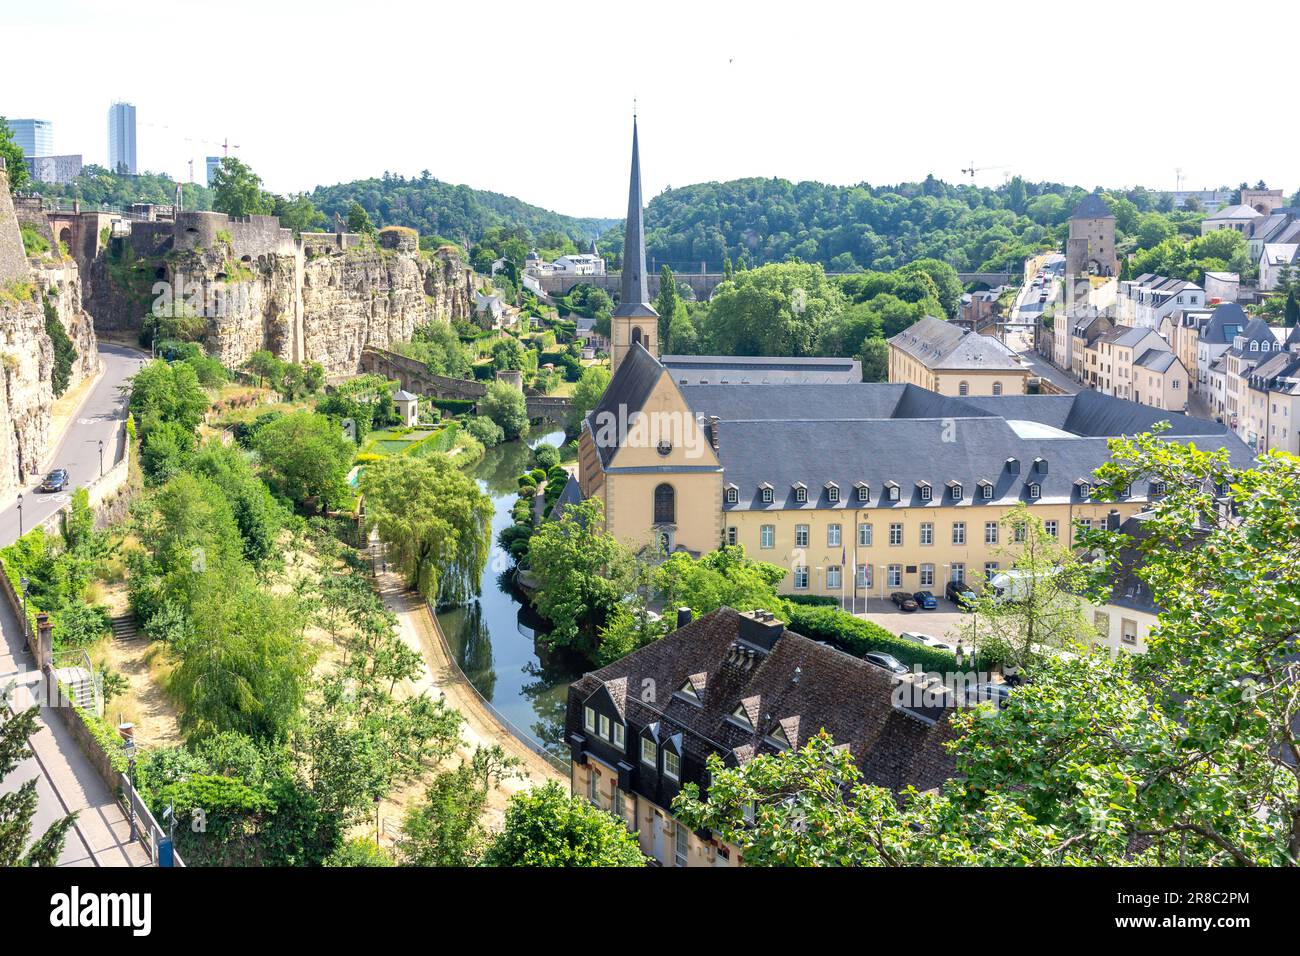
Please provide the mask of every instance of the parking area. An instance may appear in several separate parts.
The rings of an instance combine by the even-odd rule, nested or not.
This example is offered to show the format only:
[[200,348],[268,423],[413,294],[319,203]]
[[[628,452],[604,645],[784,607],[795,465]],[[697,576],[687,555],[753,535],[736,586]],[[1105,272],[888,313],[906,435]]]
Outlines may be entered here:
[[861,609],[862,602],[859,598],[858,616],[877,624],[894,634],[909,631],[927,634],[940,639],[951,636],[955,642],[960,633],[959,624],[969,616],[957,611],[953,603],[940,598],[936,610],[918,610],[914,612],[903,612],[887,599],[866,599],[866,610]]

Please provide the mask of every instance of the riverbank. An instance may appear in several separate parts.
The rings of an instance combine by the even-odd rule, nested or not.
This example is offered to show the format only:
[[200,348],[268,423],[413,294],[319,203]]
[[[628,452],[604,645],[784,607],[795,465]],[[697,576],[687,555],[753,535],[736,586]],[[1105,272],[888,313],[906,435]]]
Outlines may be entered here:
[[[427,691],[432,696],[443,699],[463,716],[461,757],[468,759],[477,747],[499,745],[506,753],[522,761],[522,777],[507,780],[489,797],[488,824],[498,828],[502,822],[505,804],[511,794],[553,781],[568,785],[568,778],[507,729],[484,704],[475,689],[464,680],[454,661],[449,658],[435,618],[421,595],[407,590],[397,573],[389,572],[377,574],[376,586],[385,604],[397,617],[399,635],[407,645],[421,654],[426,664],[426,674],[413,688],[416,693]],[[423,783],[414,789],[394,794],[381,806],[381,816],[395,822],[401,818],[407,807],[423,793]]]

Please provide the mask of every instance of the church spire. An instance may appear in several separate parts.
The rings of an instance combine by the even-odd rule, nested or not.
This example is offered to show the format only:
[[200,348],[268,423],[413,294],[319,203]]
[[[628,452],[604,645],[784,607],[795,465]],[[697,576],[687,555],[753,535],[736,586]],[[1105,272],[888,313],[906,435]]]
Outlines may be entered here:
[[621,296],[619,305],[612,315],[619,316],[652,316],[656,315],[649,302],[646,272],[646,263],[637,126],[634,114],[632,155],[624,250],[621,275]]

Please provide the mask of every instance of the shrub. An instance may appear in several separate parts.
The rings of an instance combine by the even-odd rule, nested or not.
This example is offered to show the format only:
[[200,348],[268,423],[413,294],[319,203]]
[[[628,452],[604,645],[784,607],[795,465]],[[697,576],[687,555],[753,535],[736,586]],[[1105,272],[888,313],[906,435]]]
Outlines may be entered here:
[[548,443],[541,443],[533,451],[533,457],[537,466],[549,471],[559,464],[560,454],[558,447]]
[[498,424],[491,419],[484,416],[476,416],[468,421],[465,425],[467,432],[488,448],[499,444],[504,440],[504,431]]
[[956,670],[956,658],[951,652],[935,650],[898,637],[880,626],[852,615],[836,607],[812,605],[803,600],[790,603],[790,629],[809,638],[826,641],[858,656],[870,651],[889,653],[906,665],[917,664],[927,671],[950,672]]

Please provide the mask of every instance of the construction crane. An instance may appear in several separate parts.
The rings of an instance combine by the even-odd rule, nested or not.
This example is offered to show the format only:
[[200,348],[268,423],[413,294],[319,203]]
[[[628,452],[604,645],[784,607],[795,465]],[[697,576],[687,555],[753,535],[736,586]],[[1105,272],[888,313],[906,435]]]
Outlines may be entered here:
[[1008,170],[1010,167],[1006,165],[996,165],[981,167],[976,167],[972,159],[969,167],[963,168],[961,171],[963,175],[969,175],[973,186],[976,173],[997,170]]

